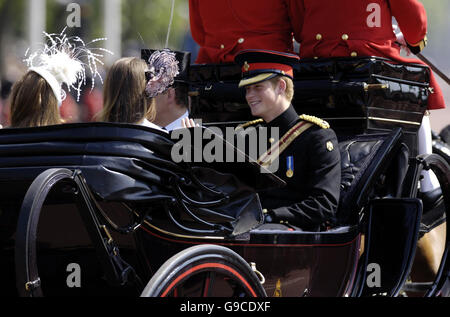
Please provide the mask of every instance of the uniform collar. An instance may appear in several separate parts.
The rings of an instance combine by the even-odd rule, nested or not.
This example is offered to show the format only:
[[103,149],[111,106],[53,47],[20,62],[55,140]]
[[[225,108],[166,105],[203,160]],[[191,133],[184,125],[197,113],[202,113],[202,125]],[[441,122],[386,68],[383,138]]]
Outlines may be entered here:
[[280,133],[283,134],[289,130],[298,120],[299,116],[293,106],[294,105],[290,105],[290,107],[280,115],[269,123],[268,122],[267,126],[272,127],[279,127],[280,129]]
[[189,111],[187,110],[183,115],[171,123],[164,127],[167,131],[171,131],[179,128],[183,128],[182,123],[182,119],[190,117],[189,116]]

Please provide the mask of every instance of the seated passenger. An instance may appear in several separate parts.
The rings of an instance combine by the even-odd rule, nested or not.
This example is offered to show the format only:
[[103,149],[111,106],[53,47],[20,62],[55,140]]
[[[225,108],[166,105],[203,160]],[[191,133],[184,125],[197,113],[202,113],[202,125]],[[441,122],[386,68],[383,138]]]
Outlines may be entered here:
[[177,60],[179,64],[179,75],[175,79],[173,84],[163,93],[155,97],[156,109],[156,115],[152,122],[168,131],[184,127],[182,123],[184,119],[189,118],[190,100],[188,92],[189,88],[187,82],[187,72],[189,67],[190,53],[186,52],[175,52]]
[[58,101],[51,87],[43,77],[34,71],[28,71],[21,79],[14,84],[11,96],[11,127],[16,128],[34,127],[61,124],[62,122],[58,107]]
[[169,86],[173,84],[175,76],[178,74],[178,67],[177,62],[173,53],[167,50],[154,52],[149,59],[149,65],[141,59],[133,57],[123,58],[116,61],[109,71],[104,84],[104,105],[103,109],[98,116],[99,121],[129,123],[136,124],[164,131],[162,128],[150,121],[154,120],[156,112],[155,103],[155,97],[165,92]]
[[[97,54],[93,54],[79,37],[68,37],[63,33],[54,35],[45,34],[50,41],[44,48],[33,53],[25,60],[29,68],[26,74],[14,84],[11,95],[11,127],[18,128],[63,124],[60,112],[60,108],[67,95],[62,87],[64,83],[69,90],[73,89],[79,93],[82,87],[86,82],[86,68],[93,69],[101,56]],[[98,73],[92,75],[93,81]],[[82,62],[81,58],[87,60]]]
[[[263,118],[240,126],[241,129],[258,124],[268,127],[274,127],[279,129],[279,140],[268,140],[271,145],[271,149],[259,158],[260,165],[272,164],[274,159],[278,159],[278,170],[274,173],[288,184],[285,188],[269,190],[260,194],[261,203],[266,212],[266,221],[288,223],[299,227],[305,230],[317,231],[333,225],[336,220],[336,212],[339,200],[341,172],[338,142],[335,133],[327,123],[317,118],[297,114],[291,103],[294,94],[292,77],[293,73],[292,65],[298,61],[298,56],[285,53],[261,50],[246,50],[236,55],[236,62],[243,67],[243,79],[238,86],[246,88],[246,99],[249,105],[253,116]],[[264,160],[272,155],[271,161]],[[272,157],[275,152],[278,156]]]

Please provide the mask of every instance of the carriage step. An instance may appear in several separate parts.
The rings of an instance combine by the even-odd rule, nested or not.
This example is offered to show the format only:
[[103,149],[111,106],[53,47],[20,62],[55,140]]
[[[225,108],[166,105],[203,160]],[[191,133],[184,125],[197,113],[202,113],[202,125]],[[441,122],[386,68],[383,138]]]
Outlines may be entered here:
[[404,291],[417,292],[423,292],[427,291],[433,286],[433,282],[425,282],[421,283],[417,282],[418,283],[407,283],[403,286],[402,290]]

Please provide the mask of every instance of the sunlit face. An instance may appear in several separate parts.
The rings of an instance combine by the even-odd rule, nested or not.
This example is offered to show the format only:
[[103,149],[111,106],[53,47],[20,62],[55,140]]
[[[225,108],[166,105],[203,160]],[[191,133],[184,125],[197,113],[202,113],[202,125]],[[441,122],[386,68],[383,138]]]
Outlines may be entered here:
[[268,81],[265,81],[251,85],[246,86],[246,100],[250,107],[252,115],[256,117],[260,117],[264,119],[266,117],[272,112],[275,105],[279,97],[273,85]]

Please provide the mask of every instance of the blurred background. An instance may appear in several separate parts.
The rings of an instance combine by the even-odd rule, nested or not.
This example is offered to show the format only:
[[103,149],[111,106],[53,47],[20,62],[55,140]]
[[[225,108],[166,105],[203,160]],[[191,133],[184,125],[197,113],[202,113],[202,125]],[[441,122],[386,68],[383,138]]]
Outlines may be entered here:
[[[172,12],[172,0],[80,0],[76,1],[62,0],[0,0],[0,75],[1,87],[0,110],[0,124],[7,127],[9,118],[8,96],[13,83],[25,73],[26,69],[23,61],[26,50],[44,42],[43,31],[50,33],[58,33],[68,26],[66,34],[80,36],[87,42],[93,39],[107,37],[108,41],[95,43],[95,47],[103,47],[115,52],[113,56],[106,58],[103,70],[103,77],[108,66],[117,59],[123,56],[140,56],[140,48],[162,49],[166,46],[174,50],[184,50],[191,51],[193,61],[196,56],[197,48],[190,35],[188,0],[175,0]],[[427,10],[428,18],[428,46],[422,53],[450,78],[450,0],[421,0]],[[61,109],[63,117],[69,122],[85,122],[92,121],[94,116],[102,107],[101,82],[97,82],[93,92],[87,84],[86,92],[82,94],[80,102],[76,103],[76,96],[68,96]],[[438,132],[450,123],[450,86],[437,77],[445,94],[447,109],[431,111],[432,129]]]

